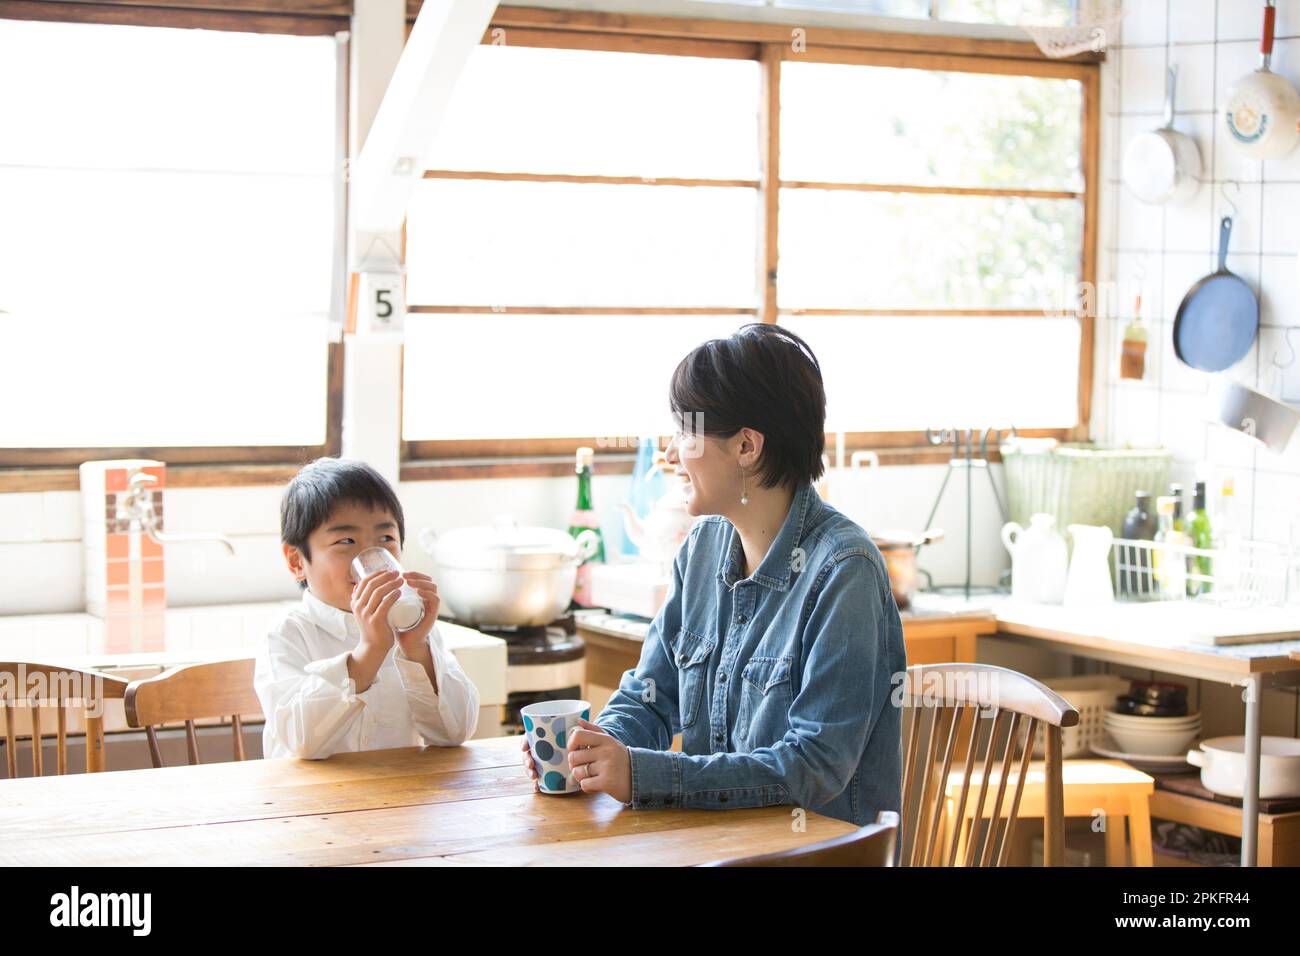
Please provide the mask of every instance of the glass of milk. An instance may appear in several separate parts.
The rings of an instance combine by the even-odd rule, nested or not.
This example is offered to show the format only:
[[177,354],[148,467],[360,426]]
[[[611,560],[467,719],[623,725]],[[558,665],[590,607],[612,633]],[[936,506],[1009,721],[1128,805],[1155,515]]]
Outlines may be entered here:
[[[400,587],[400,595],[388,611],[387,618],[389,625],[397,631],[406,631],[415,627],[422,621],[424,614],[424,601],[416,590],[404,581]],[[390,571],[403,572],[401,565],[388,549],[380,547],[365,549],[353,559],[352,567],[358,583],[377,571]]]

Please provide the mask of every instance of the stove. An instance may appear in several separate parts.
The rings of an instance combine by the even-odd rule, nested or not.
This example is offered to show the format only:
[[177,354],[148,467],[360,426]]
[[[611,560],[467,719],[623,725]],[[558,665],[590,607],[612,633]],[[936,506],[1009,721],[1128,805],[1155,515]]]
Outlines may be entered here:
[[580,699],[585,678],[585,643],[576,632],[576,622],[570,612],[549,624],[529,627],[477,628],[483,634],[503,640],[507,643],[507,699],[501,713],[501,734],[506,735],[522,733],[523,727],[519,712],[521,708],[535,702],[562,699]]

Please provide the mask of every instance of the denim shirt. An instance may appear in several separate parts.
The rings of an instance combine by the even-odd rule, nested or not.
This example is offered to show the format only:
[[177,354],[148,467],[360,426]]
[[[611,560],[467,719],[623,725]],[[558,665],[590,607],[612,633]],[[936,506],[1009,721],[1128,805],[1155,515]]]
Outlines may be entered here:
[[[821,500],[810,482],[799,489],[776,539],[753,575],[745,579],[743,546],[733,525],[720,515],[699,519],[675,558],[668,598],[649,628],[637,668],[627,671],[596,723],[630,749],[633,807],[733,808],[788,804],[859,824],[874,822],[878,811],[901,809],[901,712],[892,704],[893,677],[906,669],[902,626],[882,556],[864,529]],[[671,752],[672,738],[682,733],[682,752]]]

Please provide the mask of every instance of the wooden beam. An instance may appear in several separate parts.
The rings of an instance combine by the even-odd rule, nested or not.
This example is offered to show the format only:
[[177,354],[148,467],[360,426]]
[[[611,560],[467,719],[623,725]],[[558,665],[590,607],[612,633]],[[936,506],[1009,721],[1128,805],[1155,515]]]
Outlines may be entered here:
[[184,5],[176,3],[143,4],[120,2],[55,2],[51,0],[0,0],[0,19],[217,30],[231,32],[295,35],[331,35],[348,29],[349,17],[339,16],[260,12],[249,9],[228,10],[226,4]]
[[758,286],[761,304],[760,319],[764,324],[775,324],[777,320],[778,292],[780,167],[780,90],[782,46],[767,43],[762,49],[759,112],[759,131],[757,147],[759,151],[760,185],[758,236]]

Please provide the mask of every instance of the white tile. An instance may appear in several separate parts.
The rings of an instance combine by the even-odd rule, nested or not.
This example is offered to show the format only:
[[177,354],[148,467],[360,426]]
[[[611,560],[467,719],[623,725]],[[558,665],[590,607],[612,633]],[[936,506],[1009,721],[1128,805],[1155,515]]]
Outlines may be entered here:
[[1120,248],[1126,250],[1157,251],[1161,249],[1164,241],[1164,206],[1146,204],[1135,197],[1126,187],[1120,199],[1118,221],[1118,242]]
[[1300,0],[1277,0],[1276,4],[1277,10],[1275,32],[1275,37],[1295,37],[1300,36]]
[[[1262,269],[1260,293],[1261,303],[1261,322],[1266,325],[1289,326],[1300,326],[1300,256],[1290,255],[1264,255],[1262,259]],[[1294,334],[1291,341],[1300,341]]]
[[80,545],[75,542],[37,542],[20,544],[0,544],[0,614],[26,614],[82,611],[84,602]]
[[1163,111],[1166,53],[1164,47],[1123,49],[1121,53],[1121,109],[1124,114],[1141,113],[1159,115]]
[[1212,185],[1202,183],[1195,194],[1187,201],[1179,203],[1167,203],[1166,208],[1164,249],[1169,252],[1210,253],[1215,238],[1213,206],[1214,189]]
[[1300,248],[1300,184],[1265,183],[1263,187],[1264,207],[1267,211],[1264,222],[1263,237],[1263,251],[1271,253],[1296,253]]
[[1256,538],[1283,544],[1300,543],[1294,540],[1300,526],[1300,474],[1286,474],[1267,470],[1276,456],[1266,451],[1260,455],[1255,479],[1254,534]]
[[1139,44],[1165,44],[1167,35],[1166,30],[1168,0],[1129,0],[1124,5],[1125,14],[1121,29],[1121,41],[1124,46]]
[[45,540],[80,540],[82,534],[83,512],[81,496],[79,492],[58,492],[42,492],[42,532]]
[[1216,15],[1216,0],[1172,0],[1169,5],[1169,39],[1171,43],[1188,43],[1211,42],[1215,39]]
[[279,507],[284,488],[270,485],[256,487],[208,488],[172,488],[165,491],[164,513],[167,530],[174,533],[219,532],[227,535],[264,534],[279,534]]
[[1162,258],[1158,252],[1123,253],[1119,258],[1116,276],[1116,286],[1108,300],[1108,304],[1113,304],[1113,314],[1126,319],[1132,316],[1136,295],[1141,294],[1143,319],[1149,323],[1163,315],[1162,299],[1163,295]]
[[1164,391],[1161,397],[1160,420],[1160,440],[1162,445],[1170,450],[1177,461],[1192,465],[1205,461],[1207,445],[1207,425],[1204,414],[1204,396]]
[[41,494],[37,492],[16,492],[0,494],[0,542],[37,542],[42,540],[42,513]]
[[1214,110],[1214,78],[1215,46],[1211,43],[1170,47],[1169,53],[1170,66],[1178,66],[1177,84],[1175,95],[1175,112],[1208,111]]
[[1242,183],[1238,184],[1219,184],[1214,190],[1213,248],[1217,257],[1219,246],[1219,223],[1222,216],[1229,216],[1233,219],[1228,246],[1230,255],[1260,252],[1262,239],[1261,218],[1262,189],[1260,183]]
[[1115,403],[1113,411],[1113,429],[1114,441],[1121,446],[1127,444],[1139,447],[1153,447],[1160,443],[1159,418],[1160,395],[1156,389],[1144,383],[1131,383],[1122,381],[1117,383]]
[[1217,37],[1219,41],[1253,40],[1257,45],[1262,34],[1264,4],[1245,0],[1219,0],[1218,11]]

